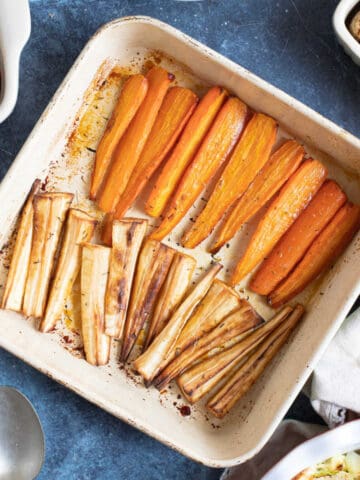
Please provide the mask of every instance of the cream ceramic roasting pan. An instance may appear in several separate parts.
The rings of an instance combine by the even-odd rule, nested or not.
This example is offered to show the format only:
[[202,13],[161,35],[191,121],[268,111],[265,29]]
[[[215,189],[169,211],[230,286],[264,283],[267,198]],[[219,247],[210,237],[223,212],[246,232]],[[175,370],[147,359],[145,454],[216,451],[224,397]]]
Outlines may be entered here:
[[[261,379],[233,412],[224,421],[214,421],[205,411],[202,405],[192,408],[190,416],[182,417],[178,409],[184,402],[180,400],[175,386],[162,396],[154,389],[147,390],[137,381],[120,371],[115,356],[109,366],[96,368],[71,354],[65,349],[60,333],[46,335],[36,331],[31,321],[11,312],[0,311],[0,345],[33,366],[107,411],[193,459],[213,467],[223,467],[240,463],[254,455],[265,443],[283,417],[308,377],[312,369],[343,320],[360,291],[359,235],[330,273],[306,296],[309,300],[306,318],[295,334]],[[154,19],[143,17],[130,17],[113,21],[99,30],[85,47],[32,132],[0,186],[0,204],[1,246],[7,241],[19,211],[34,179],[49,176],[49,187],[74,191],[80,204],[88,188],[86,184],[93,153],[79,154],[77,159],[70,161],[63,152],[89,85],[100,84],[93,81],[101,65],[115,63],[126,66],[135,59],[145,58],[149,50],[160,50],[176,60],[167,64],[176,74],[180,82],[191,84],[201,89],[204,84],[221,84],[240,97],[252,107],[276,118],[280,123],[283,135],[293,135],[306,145],[307,150],[329,166],[330,176],[337,178],[352,200],[359,202],[360,141],[307,107],[234,63],[173,28]],[[236,239],[220,256],[226,268],[230,266],[236,249]],[[208,265],[210,258],[201,246],[194,251],[200,265]],[[251,296],[252,303],[266,317],[271,312],[258,297]],[[0,280],[3,285],[6,272],[2,266]],[[143,215],[135,206],[131,214]],[[176,243],[177,232],[170,239],[170,244]]]

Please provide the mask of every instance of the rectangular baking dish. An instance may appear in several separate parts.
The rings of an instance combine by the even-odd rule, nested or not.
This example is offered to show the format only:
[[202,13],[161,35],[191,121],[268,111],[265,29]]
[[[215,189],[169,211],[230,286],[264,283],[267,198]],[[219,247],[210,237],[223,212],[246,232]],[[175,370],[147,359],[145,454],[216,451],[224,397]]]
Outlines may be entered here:
[[[225,467],[243,462],[257,453],[269,438],[298,393],[360,292],[359,234],[333,269],[309,296],[308,312],[301,326],[261,379],[230,416],[222,421],[215,421],[206,414],[201,406],[193,408],[190,416],[182,417],[179,412],[180,401],[175,385],[168,393],[161,395],[154,389],[146,390],[139,381],[124,374],[114,359],[109,366],[96,368],[70,354],[64,347],[57,334],[42,335],[33,326],[32,322],[15,313],[0,311],[0,345],[36,368],[100,407],[195,460],[214,467]],[[173,28],[155,19],[144,17],[129,17],[116,20],[102,27],[87,44],[35,127],[0,186],[1,223],[0,246],[6,244],[22,204],[34,179],[54,176],[54,171],[63,172],[56,180],[56,188],[85,195],[79,176],[86,166],[81,158],[70,164],[63,152],[88,88],[92,83],[101,65],[110,58],[120,65],[125,65],[146,49],[159,50],[174,58],[173,69],[182,70],[185,79],[200,78],[203,83],[223,85],[241,98],[254,109],[265,112],[278,120],[282,129],[305,144],[308,151],[328,165],[331,176],[339,180],[352,200],[359,202],[360,141],[307,107],[234,63]],[[197,248],[194,253],[200,263],[209,263],[209,256]],[[269,312],[262,302],[254,297],[253,304],[266,316]],[[0,282],[4,284],[7,258],[1,261]]]

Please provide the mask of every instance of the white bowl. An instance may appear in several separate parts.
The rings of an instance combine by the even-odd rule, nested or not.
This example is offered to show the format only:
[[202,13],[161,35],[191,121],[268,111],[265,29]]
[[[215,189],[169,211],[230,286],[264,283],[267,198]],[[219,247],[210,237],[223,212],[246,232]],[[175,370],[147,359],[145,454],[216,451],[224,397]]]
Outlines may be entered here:
[[337,38],[339,42],[343,47],[346,53],[352,58],[354,62],[360,65],[360,44],[351,34],[345,22],[349,14],[356,4],[359,3],[359,0],[341,0],[338,5],[334,13],[333,18],[333,25]]
[[0,74],[1,78],[0,95],[0,124],[10,115],[14,108],[17,100],[19,80],[19,71],[20,55],[30,35],[31,27],[31,20],[28,0],[0,0]]

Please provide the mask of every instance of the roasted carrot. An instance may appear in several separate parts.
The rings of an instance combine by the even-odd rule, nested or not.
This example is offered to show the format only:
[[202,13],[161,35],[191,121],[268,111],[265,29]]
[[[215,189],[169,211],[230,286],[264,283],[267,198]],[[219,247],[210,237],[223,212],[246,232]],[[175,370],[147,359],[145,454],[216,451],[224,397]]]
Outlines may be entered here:
[[174,145],[183,128],[190,116],[196,105],[198,98],[191,90],[181,87],[176,86],[169,90],[164,99],[153,127],[144,148],[136,165],[132,173],[128,183],[116,206],[115,215],[115,219],[121,219],[122,217],[141,192],[150,178]]
[[360,206],[347,203],[337,212],[335,216],[314,241],[305,255],[288,277],[270,294],[269,303],[276,308],[291,299],[301,291],[313,280],[321,273],[329,267],[346,248],[360,227]]
[[148,82],[148,90],[146,96],[124,135],[121,139],[113,155],[112,162],[108,170],[108,173],[97,196],[98,205],[103,211],[108,212],[113,211],[121,195],[125,189],[132,172],[143,150],[145,144],[153,126],[161,105],[173,76],[160,67],[154,67],[147,73],[146,78]]
[[301,259],[313,241],[336,213],[346,201],[346,196],[339,186],[334,181],[330,180],[325,182],[313,199],[289,229],[280,240],[271,253],[265,260],[253,278],[250,284],[250,288],[257,293],[264,295],[268,295],[290,272]]
[[112,155],[118,143],[135,115],[146,95],[148,88],[148,80],[142,75],[138,74],[130,77],[125,83],[121,91],[119,98],[103,135],[97,148],[95,159],[95,163],[92,178],[90,192],[90,198],[94,200],[97,195],[111,161]]
[[233,237],[243,224],[259,211],[282,186],[295,171],[298,167],[305,153],[303,147],[293,140],[289,140],[282,145],[271,157],[244,193],[236,203],[229,213],[217,234],[216,239],[210,249],[211,253],[215,253],[227,242]]
[[216,86],[208,91],[202,99],[192,115],[170,157],[166,162],[150,194],[145,207],[146,213],[154,217],[158,217],[164,210],[167,203],[183,173],[189,164],[196,152],[227,96],[226,90],[220,87]]
[[272,118],[260,113],[256,113],[248,123],[240,140],[235,148],[210,197],[204,208],[196,220],[185,233],[182,238],[182,243],[184,247],[193,248],[203,241],[212,231],[231,205],[243,194],[258,173],[268,160],[273,146],[276,139],[277,127],[276,122]]
[[281,237],[292,224],[307,205],[319,189],[324,181],[327,174],[327,170],[319,161],[310,159],[305,161],[283,186],[278,195],[271,203],[258,225],[244,254],[232,274],[231,283],[235,285],[269,254],[275,245]]
[[195,157],[186,170],[170,203],[166,211],[163,221],[151,235],[151,238],[160,240],[172,230],[180,221],[194,202],[198,196],[228,157],[237,141],[244,127],[248,112],[248,107],[238,99],[234,97],[229,99],[221,109]]

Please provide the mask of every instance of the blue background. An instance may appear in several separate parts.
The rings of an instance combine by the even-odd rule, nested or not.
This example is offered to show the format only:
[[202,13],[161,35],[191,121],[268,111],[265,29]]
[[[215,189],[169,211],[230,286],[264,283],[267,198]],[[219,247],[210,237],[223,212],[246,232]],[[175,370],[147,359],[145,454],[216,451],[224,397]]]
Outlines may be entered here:
[[[31,3],[32,35],[22,55],[19,99],[14,112],[0,127],[0,175],[4,175],[43,110],[87,40],[103,23],[118,17],[137,14],[153,16],[173,25],[225,55],[294,96],[356,135],[360,135],[359,109],[360,97],[360,81],[359,70],[336,43],[331,24],[331,17],[337,2],[333,0],[267,0],[181,1],[159,0],[111,0],[107,1],[83,0],[54,1],[34,0]],[[194,463],[106,413],[44,376],[6,352],[0,350],[0,383],[18,387],[34,404],[40,416],[46,436],[46,460],[39,479],[171,479],[208,480],[218,478],[220,472]],[[319,421],[304,396],[300,396],[289,412],[289,417],[311,421]]]

